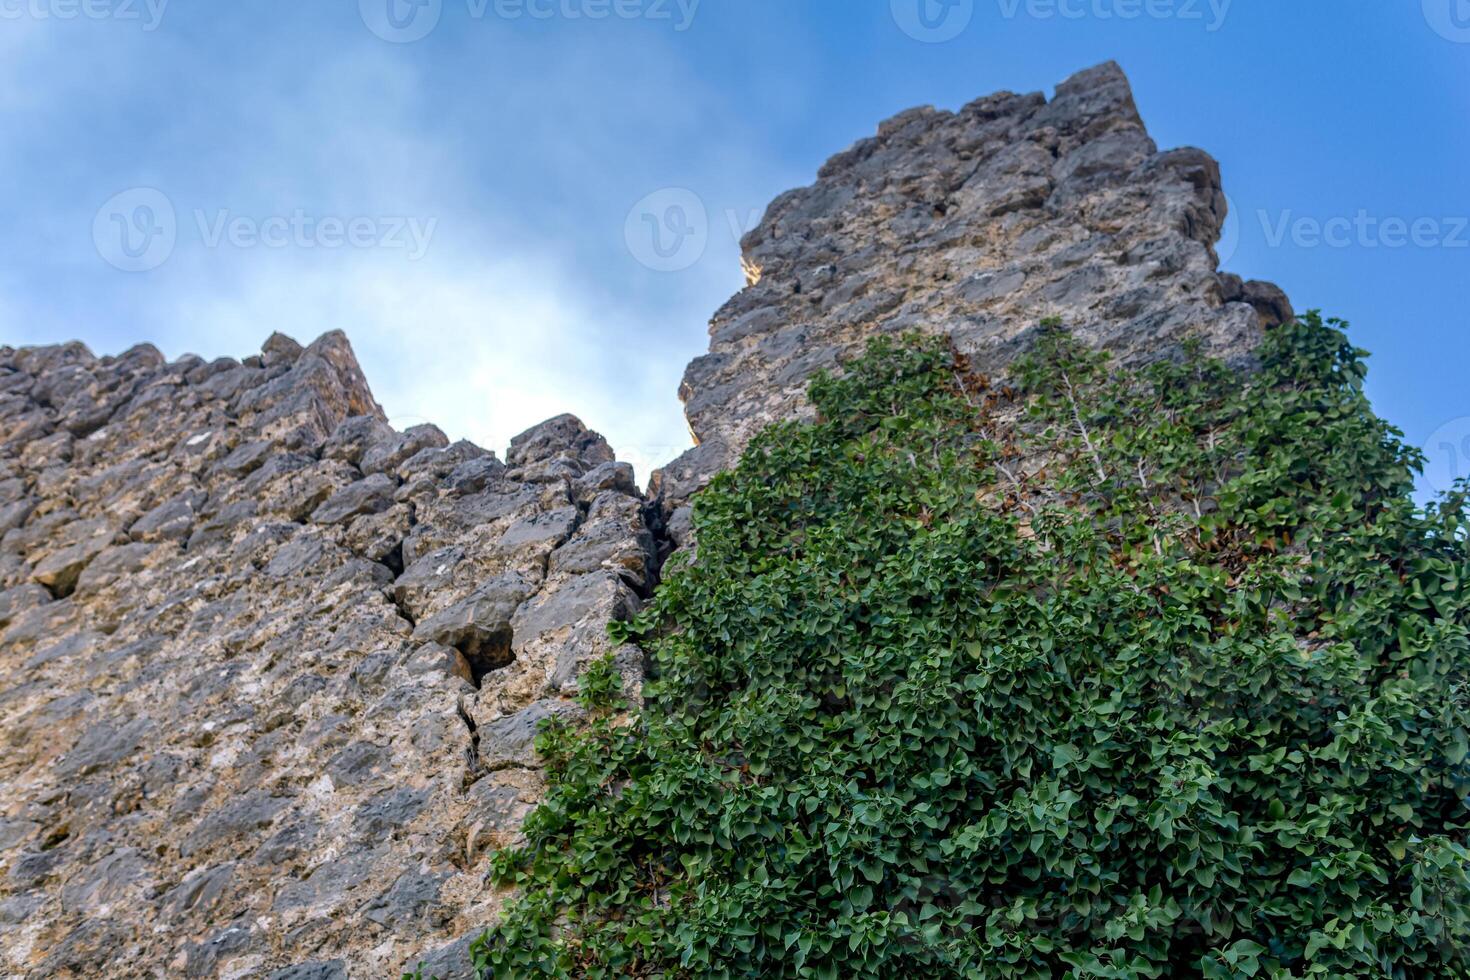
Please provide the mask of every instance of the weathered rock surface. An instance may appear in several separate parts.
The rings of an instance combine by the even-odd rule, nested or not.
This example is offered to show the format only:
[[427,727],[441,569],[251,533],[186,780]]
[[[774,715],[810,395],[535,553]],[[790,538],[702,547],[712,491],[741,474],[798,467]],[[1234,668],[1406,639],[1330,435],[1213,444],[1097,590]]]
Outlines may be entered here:
[[953,113],[921,108],[899,115],[824,166],[815,185],[780,196],[743,243],[751,283],[714,316],[709,353],[691,363],[680,392],[699,445],[655,476],[647,502],[603,439],[566,415],[517,436],[504,459],[424,425],[399,434],[385,422],[344,336],[331,332],[307,347],[275,333],[255,358],[168,362],[148,345],[100,359],[79,344],[0,351],[0,718],[0,976],[384,978],[425,957],[428,976],[464,977],[468,938],[492,921],[503,898],[484,885],[488,849],[513,840],[543,789],[533,742],[540,721],[578,714],[570,696],[589,661],[611,651],[635,694],[644,669],[638,649],[609,650],[607,622],[633,613],[656,583],[659,556],[689,542],[689,499],[769,421],[803,414],[806,379],[881,332],[944,331],[990,373],[1002,372],[1043,318],[1056,317],[1128,360],[1165,356],[1189,336],[1244,366],[1260,332],[1292,315],[1280,289],[1219,272],[1213,248],[1226,212],[1216,164],[1200,150],[1156,151],[1117,66],[1103,65],[1064,82],[1053,97],[994,94]]
[[[330,333],[307,348],[276,334],[247,362],[166,361],[149,346],[98,359],[78,344],[0,352],[0,711],[6,722],[0,768],[0,977],[385,977],[489,923],[501,898],[484,886],[487,850],[513,839],[541,787],[533,742],[538,719],[570,712],[579,668],[608,648],[607,620],[633,612],[651,583],[653,547],[630,471],[577,419],[563,415],[516,439],[511,471],[490,453],[424,425],[400,434],[385,424],[343,335]],[[636,685],[642,657],[630,649],[619,658]]]
[[713,475],[730,464],[754,433],[773,420],[802,414],[808,377],[859,349],[872,335],[916,330],[946,333],[992,375],[1025,348],[1042,318],[1058,317],[1082,338],[1129,360],[1165,356],[1187,337],[1199,337],[1211,354],[1242,362],[1265,328],[1292,316],[1285,295],[1276,287],[1217,273],[1216,242],[1227,213],[1217,162],[1196,148],[1159,152],[1138,115],[1127,79],[1109,62],[1060,83],[1053,98],[1004,92],[978,99],[956,112],[912,109],[881,124],[876,134],[828,160],[815,184],[780,195],[741,243],[750,285],[719,309],[710,325],[710,351],[690,363],[679,392],[698,445],[659,473],[654,484],[677,538],[684,518],[676,510]]

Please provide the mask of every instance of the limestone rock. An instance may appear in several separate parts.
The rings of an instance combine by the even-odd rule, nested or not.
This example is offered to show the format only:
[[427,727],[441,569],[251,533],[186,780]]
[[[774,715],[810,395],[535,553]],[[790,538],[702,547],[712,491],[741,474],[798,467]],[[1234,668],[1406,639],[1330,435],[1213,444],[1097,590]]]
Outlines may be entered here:
[[[517,466],[558,465],[517,480],[492,454],[424,425],[399,434],[386,425],[344,336],[332,333],[305,347],[277,333],[255,359],[167,362],[150,347],[98,359],[79,344],[0,351],[0,710],[8,722],[0,769],[0,975],[31,978],[87,975],[330,978],[385,977],[491,922],[502,897],[484,887],[490,841],[511,842],[540,791],[533,742],[537,720],[574,711],[570,701],[545,689],[553,672],[573,692],[576,666],[551,644],[513,640],[518,610],[577,609],[582,649],[640,599],[590,604],[580,577],[549,560],[585,523],[596,530],[587,560],[645,569],[655,560],[628,469],[614,463],[604,441],[569,416],[549,422],[521,444]],[[606,492],[632,505],[615,523],[601,516]],[[476,827],[472,850],[454,847]]]
[[805,382],[819,369],[833,367],[875,335],[913,330],[947,334],[986,371],[996,376],[1022,351],[1042,318],[1058,317],[1087,341],[1130,361],[1166,356],[1190,336],[1202,339],[1206,351],[1244,366],[1261,331],[1292,317],[1290,305],[1278,288],[1219,274],[1214,248],[1227,212],[1217,163],[1196,148],[1158,152],[1137,112],[1128,82],[1117,65],[1107,62],[1058,84],[1054,98],[1002,92],[979,99],[954,112],[914,109],[879,125],[878,132],[827,161],[814,184],[779,196],[741,244],[752,283],[717,312],[710,325],[710,351],[689,364],[679,393],[698,446],[661,470],[651,485],[667,519],[716,473],[730,465],[754,433],[775,419],[803,415]]

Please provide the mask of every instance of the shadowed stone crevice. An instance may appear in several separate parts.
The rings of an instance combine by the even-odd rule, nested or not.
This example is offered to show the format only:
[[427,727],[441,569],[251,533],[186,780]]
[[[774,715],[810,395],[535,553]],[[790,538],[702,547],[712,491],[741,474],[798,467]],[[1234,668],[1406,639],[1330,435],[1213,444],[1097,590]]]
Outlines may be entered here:
[[402,543],[401,541],[386,553],[380,561],[392,574],[395,579],[403,573],[404,567],[402,553]]
[[643,501],[640,510],[643,521],[648,530],[651,544],[647,578],[643,583],[628,582],[644,600],[651,599],[660,581],[664,563],[679,546],[673,535],[667,518],[657,499]]
[[66,582],[42,583],[42,587],[46,590],[52,600],[56,601],[68,598],[74,590],[76,582],[76,578]]
[[[409,626],[410,630],[416,629],[417,623],[411,610],[398,598],[395,590],[390,587],[384,591],[393,606],[398,616]],[[385,565],[390,571],[391,567]]]
[[479,752],[480,740],[479,729],[463,698],[456,701],[456,714],[465,727],[468,735],[468,742],[465,752],[466,765],[462,788],[467,790],[479,776],[480,758]]
[[472,683],[476,689],[480,689],[487,674],[505,667],[514,662],[513,643],[513,632],[508,625],[491,631],[471,633],[456,646],[470,667]]

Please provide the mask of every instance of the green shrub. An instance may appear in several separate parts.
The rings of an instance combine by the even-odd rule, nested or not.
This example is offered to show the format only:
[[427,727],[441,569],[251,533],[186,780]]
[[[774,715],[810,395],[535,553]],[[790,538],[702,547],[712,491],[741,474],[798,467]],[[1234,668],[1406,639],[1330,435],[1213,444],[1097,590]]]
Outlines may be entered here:
[[940,341],[877,342],[841,376],[812,382],[817,422],[775,425],[697,499],[697,557],[674,565],[647,612],[617,632],[645,646],[657,668],[642,712],[620,713],[609,669],[589,683],[590,724],[544,732],[550,794],[526,824],[527,847],[496,855],[498,878],[522,891],[505,920],[475,945],[476,965],[490,975],[769,977],[1441,977],[1470,975],[1470,884],[1467,880],[1467,544],[1463,492],[1421,512],[1409,500],[1417,454],[1372,413],[1362,393],[1363,353],[1315,314],[1269,333],[1252,374],[1236,374],[1188,349],[1174,361],[1123,371],[1050,324],[1012,377],[1019,390],[993,389]]

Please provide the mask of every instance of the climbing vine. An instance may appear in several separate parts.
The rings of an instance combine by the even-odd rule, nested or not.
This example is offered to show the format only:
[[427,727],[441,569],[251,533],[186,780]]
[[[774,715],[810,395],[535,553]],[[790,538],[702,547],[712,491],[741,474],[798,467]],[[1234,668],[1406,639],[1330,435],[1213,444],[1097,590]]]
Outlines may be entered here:
[[1187,347],[1174,359],[1126,370],[1047,323],[1005,386],[991,384],[941,340],[876,341],[838,377],[819,376],[809,389],[817,420],[772,426],[696,501],[697,553],[674,561],[654,601],[617,636],[644,646],[656,668],[641,711],[624,704],[607,664],[582,679],[589,721],[541,733],[550,790],[525,825],[526,845],[495,856],[496,878],[519,891],[505,918],[472,947],[486,977],[1444,977],[1470,974],[1470,883],[1467,879],[1470,571],[1464,491],[1419,510],[1410,499],[1417,454],[1372,413],[1362,391],[1364,353],[1315,313],[1268,333],[1252,372],[1235,372]]

